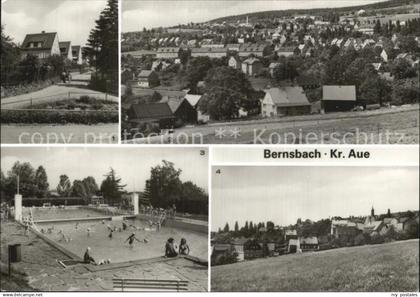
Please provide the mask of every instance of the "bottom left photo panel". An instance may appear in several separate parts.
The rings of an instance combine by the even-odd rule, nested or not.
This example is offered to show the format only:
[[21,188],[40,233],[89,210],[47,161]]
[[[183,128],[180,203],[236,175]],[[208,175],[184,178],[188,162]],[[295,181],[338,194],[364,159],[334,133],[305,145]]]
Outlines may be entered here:
[[208,291],[208,253],[209,239],[208,208],[208,149],[200,147],[149,147],[109,147],[1,147],[1,289],[7,291],[140,291]]

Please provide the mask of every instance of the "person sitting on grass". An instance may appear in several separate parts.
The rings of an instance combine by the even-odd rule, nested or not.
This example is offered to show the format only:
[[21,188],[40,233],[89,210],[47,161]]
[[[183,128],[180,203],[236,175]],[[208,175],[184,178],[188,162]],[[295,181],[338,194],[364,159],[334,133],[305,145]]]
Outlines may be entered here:
[[174,240],[173,238],[169,238],[166,243],[165,246],[165,256],[168,257],[175,257],[179,254],[176,251],[176,247],[174,245]]
[[90,254],[91,247],[87,247],[86,251],[83,258],[84,259],[84,263],[89,264],[96,264],[94,259],[93,258]]
[[187,243],[185,238],[182,238],[180,243],[179,250],[179,254],[182,255],[188,255],[190,253],[190,249]]
[[134,240],[137,240],[135,241],[141,242],[140,240],[136,238],[135,233],[134,231],[126,240],[125,242],[127,242],[128,240],[130,248],[132,248],[134,243]]

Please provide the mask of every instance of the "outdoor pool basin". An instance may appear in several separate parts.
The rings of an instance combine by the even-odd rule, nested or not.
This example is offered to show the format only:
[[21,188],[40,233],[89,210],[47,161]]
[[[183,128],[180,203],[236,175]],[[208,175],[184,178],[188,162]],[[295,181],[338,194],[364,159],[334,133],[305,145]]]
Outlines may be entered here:
[[[97,220],[95,221],[81,221],[42,223],[37,223],[37,229],[47,237],[60,245],[66,249],[82,258],[85,252],[87,247],[91,247],[91,255],[97,262],[104,259],[111,259],[111,263],[148,259],[163,256],[166,240],[171,237],[174,238],[176,244],[178,247],[182,237],[185,238],[191,250],[190,255],[207,261],[208,249],[208,241],[207,234],[163,226],[158,232],[155,228],[150,228],[146,222],[138,220],[129,220],[127,224],[131,225],[126,230],[122,230],[122,221]],[[135,241],[131,247],[126,240],[134,232],[139,241]],[[112,228],[116,227],[117,231],[112,233],[112,238],[109,237],[110,232],[108,226]],[[49,234],[48,229],[51,230]],[[143,240],[146,239],[147,243]]]

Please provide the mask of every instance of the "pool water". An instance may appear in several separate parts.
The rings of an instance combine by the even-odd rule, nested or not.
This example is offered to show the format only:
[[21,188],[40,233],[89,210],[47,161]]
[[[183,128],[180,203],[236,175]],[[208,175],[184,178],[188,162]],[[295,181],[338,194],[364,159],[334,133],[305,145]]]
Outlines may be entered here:
[[[104,259],[111,259],[111,262],[123,262],[158,257],[164,255],[164,249],[167,238],[173,237],[178,247],[181,239],[185,238],[191,250],[190,255],[207,260],[208,248],[208,239],[206,234],[167,227],[163,226],[159,231],[149,228],[146,222],[138,220],[132,220],[128,222],[134,227],[129,227],[124,231],[118,231],[122,226],[122,221],[97,221],[79,222],[76,228],[76,222],[42,223],[36,224],[39,230],[43,229],[47,237],[57,242],[65,248],[82,258],[87,247],[91,247],[91,256],[97,261]],[[141,242],[135,241],[131,248],[126,240],[134,231],[137,237]],[[117,231],[113,232],[112,238],[107,237],[110,234],[108,226],[112,228],[116,227]],[[52,229],[50,234],[46,231]],[[147,243],[142,241],[147,238]],[[62,233],[68,240],[64,239]],[[87,229],[90,229],[89,236]]]
[[31,211],[33,216],[34,221],[43,220],[65,219],[82,218],[91,218],[109,216],[113,215],[108,210],[108,212],[104,209],[99,209],[80,207],[66,207],[65,209],[52,207],[40,208],[29,208],[25,207],[23,210],[23,216],[27,217]]

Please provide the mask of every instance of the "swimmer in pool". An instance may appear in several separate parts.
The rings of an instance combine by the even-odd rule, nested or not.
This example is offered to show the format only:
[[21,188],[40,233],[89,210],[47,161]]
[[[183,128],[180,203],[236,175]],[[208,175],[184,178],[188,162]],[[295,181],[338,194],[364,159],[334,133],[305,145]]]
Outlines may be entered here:
[[111,240],[113,236],[113,232],[115,231],[111,230],[110,231],[108,236]]
[[125,221],[123,221],[122,224],[122,229],[125,230],[127,229],[127,225]]
[[133,246],[134,240],[139,241],[137,242],[141,242],[140,240],[136,238],[135,233],[134,231],[126,240],[125,242],[127,242],[128,240],[130,248],[134,247]]

